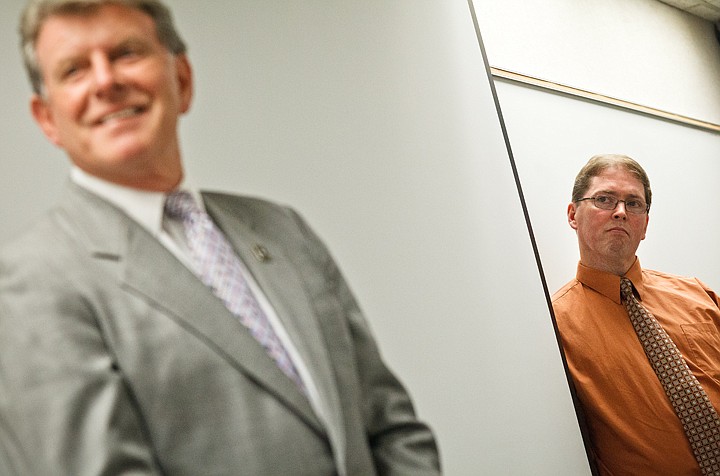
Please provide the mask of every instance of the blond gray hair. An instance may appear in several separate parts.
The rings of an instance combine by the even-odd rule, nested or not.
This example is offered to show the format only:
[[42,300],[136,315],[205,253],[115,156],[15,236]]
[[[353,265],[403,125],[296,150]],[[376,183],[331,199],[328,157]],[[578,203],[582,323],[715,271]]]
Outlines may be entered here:
[[42,95],[43,87],[43,76],[36,57],[36,42],[41,29],[45,21],[51,16],[72,14],[77,15],[86,15],[94,12],[103,5],[111,4],[124,6],[142,11],[150,16],[154,21],[158,40],[172,53],[176,55],[185,54],[187,47],[174,26],[172,15],[168,7],[158,0],[30,0],[26,5],[22,13],[19,30],[21,43],[21,50],[25,67],[34,92]]

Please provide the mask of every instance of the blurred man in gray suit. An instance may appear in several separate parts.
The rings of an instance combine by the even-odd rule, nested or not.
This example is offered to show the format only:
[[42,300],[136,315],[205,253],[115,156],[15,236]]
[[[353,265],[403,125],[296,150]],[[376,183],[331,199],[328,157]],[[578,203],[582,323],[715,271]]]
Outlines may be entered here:
[[184,178],[177,128],[179,116],[188,111],[192,97],[192,73],[183,42],[175,30],[168,9],[157,0],[39,0],[28,3],[21,24],[23,54],[34,90],[31,113],[49,140],[66,151],[74,166],[62,201],[27,232],[0,252],[0,451],[6,471],[21,475],[162,474],[174,475],[439,475],[438,453],[431,430],[416,418],[409,395],[384,363],[359,308],[326,248],[292,210],[257,199],[195,191]]

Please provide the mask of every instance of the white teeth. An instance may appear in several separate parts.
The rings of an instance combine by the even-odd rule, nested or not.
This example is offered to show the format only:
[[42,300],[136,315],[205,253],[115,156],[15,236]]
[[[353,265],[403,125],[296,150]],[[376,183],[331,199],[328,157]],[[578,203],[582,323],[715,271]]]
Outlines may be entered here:
[[127,108],[108,115],[103,117],[100,122],[104,123],[114,119],[119,119],[129,117],[138,113],[140,109],[138,108]]

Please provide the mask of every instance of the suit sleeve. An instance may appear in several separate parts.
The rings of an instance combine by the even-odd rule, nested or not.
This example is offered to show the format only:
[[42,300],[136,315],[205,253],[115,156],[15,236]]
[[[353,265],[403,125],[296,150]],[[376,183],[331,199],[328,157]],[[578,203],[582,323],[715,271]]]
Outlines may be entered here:
[[378,475],[409,475],[420,476],[441,474],[438,450],[433,434],[429,427],[417,418],[408,392],[384,362],[368,324],[338,267],[323,244],[298,215],[292,212],[304,232],[321,252],[319,259],[323,260],[326,278],[332,285],[337,298],[342,304],[349,328],[362,401],[361,404],[366,435]]
[[71,476],[110,474],[159,474],[139,413],[121,372],[105,343],[93,308],[82,289],[85,285],[56,258],[39,260],[31,257],[34,251],[17,250],[0,258],[0,451],[2,475]]

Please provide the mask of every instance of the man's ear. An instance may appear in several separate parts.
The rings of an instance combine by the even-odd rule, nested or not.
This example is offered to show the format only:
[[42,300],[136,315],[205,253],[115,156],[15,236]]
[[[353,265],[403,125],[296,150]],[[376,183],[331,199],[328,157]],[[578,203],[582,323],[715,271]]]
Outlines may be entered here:
[[567,216],[569,225],[575,230],[577,230],[576,211],[577,211],[575,203],[571,203],[568,205],[567,212]]
[[193,95],[193,78],[192,69],[187,55],[183,54],[177,56],[175,60],[176,62],[176,68],[178,80],[178,85],[180,89],[181,107],[181,113],[186,113],[190,108]]
[[52,112],[46,100],[37,94],[34,94],[30,101],[31,112],[34,119],[48,139],[54,144],[61,147],[61,144],[59,136]]
[[645,220],[645,224],[642,237],[641,240],[644,240],[646,236],[647,229],[649,222],[649,210],[647,214],[646,212]]

